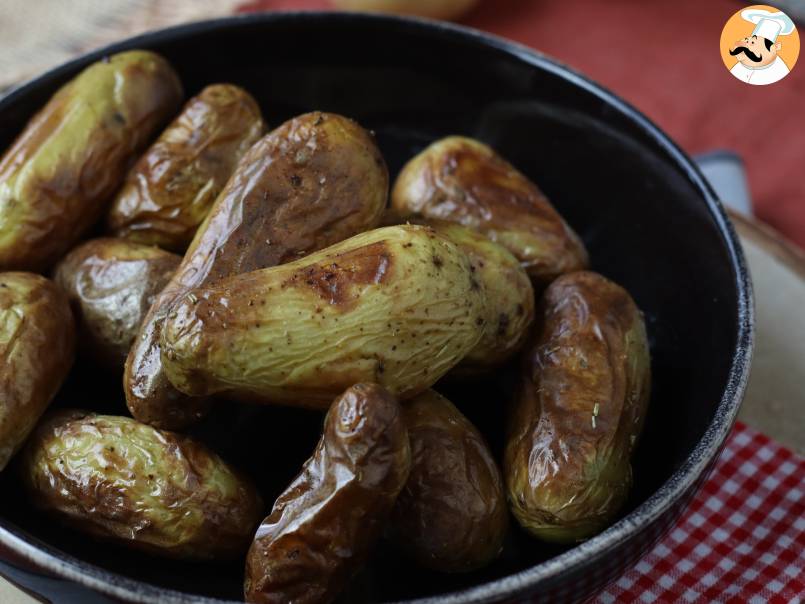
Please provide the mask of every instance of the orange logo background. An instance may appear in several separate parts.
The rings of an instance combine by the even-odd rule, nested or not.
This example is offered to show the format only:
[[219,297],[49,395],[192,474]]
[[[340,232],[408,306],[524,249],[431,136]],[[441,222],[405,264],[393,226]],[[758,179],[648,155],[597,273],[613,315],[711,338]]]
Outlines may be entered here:
[[[748,9],[763,9],[773,12],[777,12],[781,9],[767,5],[754,5],[741,8],[728,20],[723,29],[720,42],[720,50],[722,59],[727,69],[731,69],[736,63],[736,58],[730,55],[729,51],[733,44],[740,39],[751,35],[755,25],[741,17],[742,11]],[[799,35],[796,26],[792,34],[779,36],[775,42],[779,42],[782,46],[778,55],[792,71],[799,55],[800,45]]]

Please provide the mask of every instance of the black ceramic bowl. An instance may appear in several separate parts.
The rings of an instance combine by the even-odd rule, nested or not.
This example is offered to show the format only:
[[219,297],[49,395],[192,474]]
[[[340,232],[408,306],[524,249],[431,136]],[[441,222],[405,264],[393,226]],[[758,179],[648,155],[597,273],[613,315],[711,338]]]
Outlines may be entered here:
[[[0,148],[6,148],[34,113],[62,83],[105,54],[132,48],[150,48],[171,60],[191,95],[208,83],[229,81],[254,93],[272,125],[313,108],[342,113],[373,129],[393,175],[411,157],[436,137],[457,133],[476,137],[492,145],[540,185],[584,240],[591,254],[594,268],[628,288],[646,315],[653,357],[653,391],[644,437],[635,457],[635,489],[626,509],[610,528],[576,548],[545,547],[514,529],[500,560],[484,571],[456,577],[419,572],[382,546],[345,598],[355,602],[424,599],[448,603],[523,599],[579,600],[593,593],[626,569],[673,524],[717,457],[738,411],[749,370],[753,332],[751,286],[739,245],[721,206],[689,158],[641,114],[607,91],[565,67],[528,49],[470,30],[438,23],[377,16],[309,13],[248,16],[182,26],[129,40],[69,63],[21,87],[0,101]],[[235,601],[241,597],[242,566],[198,566],[162,561],[97,543],[60,528],[28,508],[12,471],[0,477],[0,573],[55,602],[105,602],[111,599],[141,602]],[[227,457],[257,478],[269,502],[293,476],[316,442],[320,416],[281,409],[224,409],[197,431]],[[492,381],[470,391],[455,390],[450,395],[484,431],[499,454],[504,393]],[[83,376],[79,371],[55,403],[124,412],[118,376]]]

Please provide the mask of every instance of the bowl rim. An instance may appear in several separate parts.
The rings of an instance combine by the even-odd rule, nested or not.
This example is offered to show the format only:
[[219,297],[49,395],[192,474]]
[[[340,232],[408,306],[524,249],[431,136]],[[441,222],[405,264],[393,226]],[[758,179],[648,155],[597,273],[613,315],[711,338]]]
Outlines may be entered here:
[[[598,535],[557,556],[527,569],[471,588],[413,600],[405,600],[406,604],[456,604],[468,602],[489,602],[516,597],[560,572],[581,566],[587,558],[605,556],[642,527],[654,522],[679,501],[703,476],[722,449],[735,420],[746,389],[754,346],[754,308],[752,284],[741,245],[723,206],[691,158],[642,113],[610,91],[554,58],[510,40],[465,26],[422,18],[373,13],[322,11],[278,11],[229,16],[184,24],[152,31],[116,42],[73,59],[27,81],[0,98],[0,111],[43,81],[58,78],[108,54],[162,41],[188,38],[198,34],[256,24],[297,21],[343,23],[361,21],[461,40],[505,53],[527,65],[550,72],[600,99],[637,127],[664,151],[701,195],[726,245],[737,292],[737,333],[726,386],[709,426],[683,463],[660,488],[631,512]],[[89,563],[59,550],[13,526],[5,518],[0,518],[0,544],[38,568],[110,596],[132,602],[178,604],[233,604],[233,601],[190,594],[132,579]]]

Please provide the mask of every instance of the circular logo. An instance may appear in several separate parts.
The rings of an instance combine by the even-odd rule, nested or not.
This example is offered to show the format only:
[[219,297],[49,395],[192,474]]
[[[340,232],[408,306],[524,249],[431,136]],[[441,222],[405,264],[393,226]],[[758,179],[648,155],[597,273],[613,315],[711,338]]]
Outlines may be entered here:
[[786,77],[794,67],[799,56],[800,44],[798,32],[794,23],[788,15],[769,5],[754,5],[737,12],[728,20],[723,29],[720,42],[721,57],[726,67],[735,78],[749,85],[766,85],[775,83]]

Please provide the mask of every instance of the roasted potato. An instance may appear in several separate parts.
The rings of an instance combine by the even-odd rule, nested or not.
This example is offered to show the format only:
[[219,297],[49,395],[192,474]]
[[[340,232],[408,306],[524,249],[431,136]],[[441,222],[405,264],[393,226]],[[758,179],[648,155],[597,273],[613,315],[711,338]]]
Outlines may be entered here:
[[643,317],[628,292],[600,275],[590,272],[579,272],[558,278],[545,292],[538,320],[541,324],[538,338],[527,356],[519,391],[511,416],[505,456],[505,472],[508,494],[514,515],[525,529],[542,540],[565,543],[587,539],[607,526],[626,499],[632,480],[630,457],[642,427],[650,392],[650,359]]
[[[503,364],[521,349],[527,340],[529,329],[534,317],[534,292],[528,276],[515,257],[503,247],[481,234],[458,224],[442,220],[414,218],[410,222],[429,226],[455,243],[469,257],[474,274],[485,287],[487,302],[483,326],[483,335],[478,343],[449,375],[464,379],[483,375]],[[399,224],[405,221],[392,211],[384,213],[383,224]]]
[[192,290],[173,306],[161,332],[162,366],[175,388],[193,397],[220,393],[257,402],[280,403],[325,409],[334,396],[356,381],[375,381],[402,398],[409,398],[428,388],[462,359],[480,340],[486,308],[484,287],[472,272],[469,259],[455,244],[426,226],[402,225],[366,232],[295,262],[219,280],[212,284]]
[[229,84],[216,84],[207,87],[187,103],[181,113],[161,135],[129,173],[124,186],[115,199],[107,219],[109,229],[115,236],[177,252],[184,252],[241,158],[262,135],[265,127],[259,107],[254,99],[243,89]]
[[55,281],[68,295],[78,324],[80,345],[95,362],[110,368],[122,370],[131,345],[145,316],[158,293],[165,287],[181,261],[181,257],[154,247],[143,245],[120,239],[103,238],[88,241],[74,249],[55,268]]
[[208,405],[206,399],[188,399],[171,386],[161,366],[159,338],[163,322],[173,304],[186,296],[191,289],[213,283],[225,277],[287,262],[373,227],[379,222],[387,198],[388,176],[386,165],[369,133],[354,122],[338,115],[316,112],[290,120],[257,142],[244,157],[200,229],[173,278],[154,303],[127,360],[124,382],[129,409],[138,420],[165,428],[180,429],[204,414]]
[[44,271],[54,264],[101,216],[105,205],[122,183],[131,161],[149,141],[152,136],[177,110],[183,93],[178,77],[168,63],[158,55],[145,51],[130,51],[111,56],[90,66],[59,90],[49,102],[29,123],[0,161],[0,269]]
[[333,4],[338,8],[357,11],[375,11],[413,15],[437,19],[455,19],[460,17],[478,4],[478,0],[333,0]]
[[403,217],[419,214],[427,218],[443,219],[475,229],[509,250],[519,261],[536,284],[542,287],[561,274],[586,268],[588,261],[587,253],[581,241],[556,211],[538,187],[486,145],[468,138],[452,136],[435,142],[407,164],[400,173],[392,192],[392,208]]
[[0,274],[0,472],[4,469],[10,459],[23,443],[61,386],[74,361],[75,331],[72,314],[67,299],[55,284],[41,276],[28,273],[10,272]]
[[411,460],[408,436],[398,403],[393,396],[376,384],[357,384],[347,390],[333,403],[326,420],[323,435],[311,458],[305,464],[301,473],[278,498],[271,513],[260,526],[247,556],[244,590],[247,602],[270,603],[322,604],[332,601],[361,567],[374,543],[380,537],[385,522],[400,491],[408,478]]
[[244,555],[265,508],[253,485],[206,447],[184,436],[158,430],[129,418],[101,415],[79,411],[61,411],[46,418],[34,433],[23,454],[21,469],[22,479],[34,505],[74,528],[100,538],[165,557],[200,560],[232,559]]
[[411,474],[394,507],[388,526],[387,534],[394,543],[422,566],[443,572],[463,572],[473,570],[486,565],[500,553],[508,526],[508,512],[501,474],[481,434],[448,400],[431,389],[403,405],[403,415],[409,436],[412,457]]

